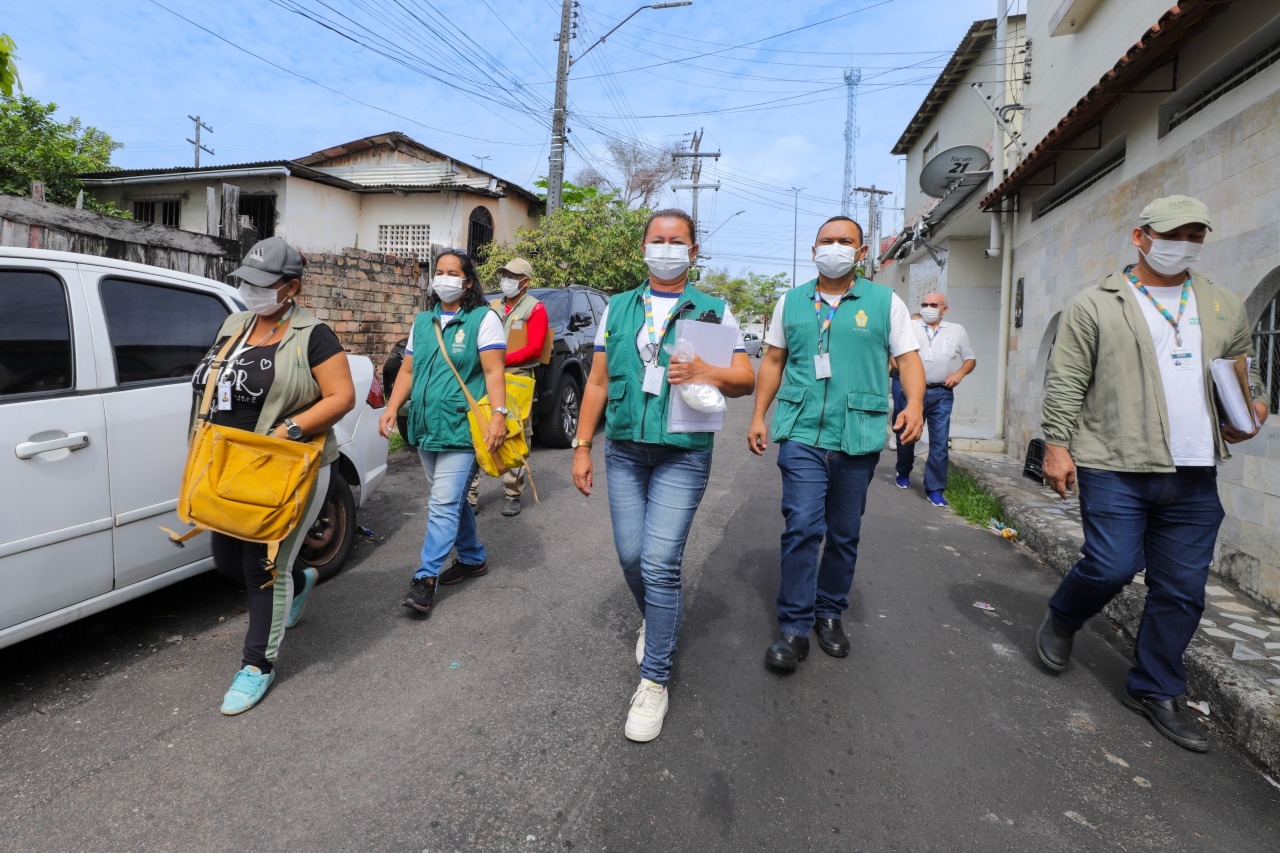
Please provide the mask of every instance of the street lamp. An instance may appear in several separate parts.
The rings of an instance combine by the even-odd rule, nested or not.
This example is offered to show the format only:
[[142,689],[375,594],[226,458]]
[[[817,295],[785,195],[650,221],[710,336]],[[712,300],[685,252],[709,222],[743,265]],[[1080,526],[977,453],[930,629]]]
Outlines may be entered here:
[[[709,243],[712,237],[732,219],[746,212],[745,210],[741,210],[732,214],[723,221],[708,234],[703,238],[699,240],[700,246]],[[699,258],[699,262],[712,259],[710,255],[700,253]]]
[[570,58],[569,45],[572,26],[574,0],[563,0],[554,106],[547,192],[547,213],[551,214],[562,206],[562,190],[564,178],[566,138],[567,83],[569,68],[631,19],[645,9],[664,9],[692,5],[693,0],[679,0],[647,4],[639,7],[601,37],[576,58]]

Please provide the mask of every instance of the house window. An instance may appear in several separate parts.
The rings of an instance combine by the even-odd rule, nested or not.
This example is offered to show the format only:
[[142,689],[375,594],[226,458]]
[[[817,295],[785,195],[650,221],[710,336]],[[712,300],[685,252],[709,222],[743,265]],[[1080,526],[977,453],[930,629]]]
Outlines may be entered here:
[[1083,193],[1123,166],[1126,158],[1126,141],[1123,137],[1108,144],[1083,167],[1068,177],[1059,185],[1034,202],[1033,207],[1033,218],[1039,218],[1062,206]]
[[479,250],[493,241],[494,237],[494,224],[492,216],[485,207],[477,207],[472,212],[469,219],[468,248],[468,253],[474,257]]
[[1270,398],[1270,410],[1272,414],[1280,413],[1280,294],[1276,294],[1264,309],[1254,331],[1254,341],[1257,364],[1262,380]]
[[252,225],[258,233],[258,238],[263,239],[274,236],[274,227],[276,220],[275,195],[246,195],[239,195],[238,210],[239,215],[249,217]]
[[385,254],[394,254],[403,258],[413,257],[420,261],[428,261],[430,257],[430,226],[425,224],[417,225],[378,225],[378,251]]
[[936,132],[930,141],[926,145],[924,149],[923,160],[923,164],[929,163],[938,152],[939,148],[939,138]]
[[179,227],[180,199],[165,199],[163,200],[139,200],[134,202],[133,211],[133,216],[136,221],[158,224],[170,227]]
[[[1230,92],[1244,85],[1270,67],[1280,62],[1280,39],[1258,49],[1242,61],[1204,82],[1196,81],[1187,86],[1185,90],[1160,109],[1164,127],[1160,131],[1161,136],[1171,131]],[[1275,37],[1275,24],[1269,27],[1271,38]],[[1259,32],[1248,44],[1265,34]],[[1237,52],[1245,52],[1238,47]]]

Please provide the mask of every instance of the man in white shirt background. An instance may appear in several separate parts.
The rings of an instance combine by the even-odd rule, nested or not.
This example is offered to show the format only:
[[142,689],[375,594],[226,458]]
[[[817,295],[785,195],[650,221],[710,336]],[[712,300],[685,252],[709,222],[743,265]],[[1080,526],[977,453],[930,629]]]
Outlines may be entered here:
[[[920,319],[912,323],[925,369],[926,387],[924,412],[928,430],[929,453],[925,469],[924,485],[927,498],[934,506],[945,507],[947,503],[943,493],[947,485],[949,428],[954,399],[954,389],[976,366],[976,358],[965,329],[961,325],[943,320],[948,308],[946,296],[940,293],[930,293],[921,300]],[[900,488],[908,489],[916,451],[916,443],[898,440],[895,484]],[[905,407],[905,398],[895,367],[891,372],[895,413]]]

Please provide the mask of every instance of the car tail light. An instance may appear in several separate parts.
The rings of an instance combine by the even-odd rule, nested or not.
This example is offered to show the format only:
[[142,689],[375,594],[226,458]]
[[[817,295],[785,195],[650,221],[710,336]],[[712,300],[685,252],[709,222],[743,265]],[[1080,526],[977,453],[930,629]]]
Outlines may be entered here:
[[384,408],[386,404],[385,396],[379,380],[375,373],[373,377],[369,392],[366,401],[369,406],[375,408]]

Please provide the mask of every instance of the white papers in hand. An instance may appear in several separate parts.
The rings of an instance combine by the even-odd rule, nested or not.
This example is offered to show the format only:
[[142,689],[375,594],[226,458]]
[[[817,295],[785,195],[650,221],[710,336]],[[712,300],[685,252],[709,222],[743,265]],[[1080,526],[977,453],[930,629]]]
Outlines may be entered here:
[[1240,432],[1250,433],[1259,427],[1248,386],[1250,360],[1242,355],[1237,362],[1237,358],[1224,358],[1214,359],[1211,365],[1211,375],[1214,381],[1220,407],[1220,412],[1227,424]]
[[[739,331],[737,326],[682,319],[677,321],[675,336],[677,340],[684,338],[691,342],[697,355],[704,361],[716,367],[727,367],[731,365]],[[672,433],[705,432],[718,432],[723,428],[725,412],[709,413],[698,412],[687,404],[678,393],[668,393],[668,431]]]

